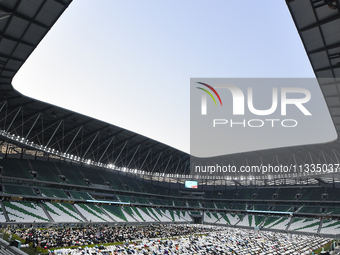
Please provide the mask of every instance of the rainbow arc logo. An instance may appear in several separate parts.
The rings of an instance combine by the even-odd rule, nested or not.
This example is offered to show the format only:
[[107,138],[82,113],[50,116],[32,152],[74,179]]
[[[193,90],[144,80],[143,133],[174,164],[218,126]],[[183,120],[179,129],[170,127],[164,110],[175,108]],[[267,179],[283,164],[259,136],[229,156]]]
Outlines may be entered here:
[[[222,102],[220,97],[216,90],[211,86],[207,84],[201,82],[197,82],[197,83],[207,87],[208,88],[216,95],[222,107]],[[216,100],[215,99],[212,93],[206,89],[199,87],[196,88],[204,91],[213,99],[213,100],[216,106],[217,106]]]

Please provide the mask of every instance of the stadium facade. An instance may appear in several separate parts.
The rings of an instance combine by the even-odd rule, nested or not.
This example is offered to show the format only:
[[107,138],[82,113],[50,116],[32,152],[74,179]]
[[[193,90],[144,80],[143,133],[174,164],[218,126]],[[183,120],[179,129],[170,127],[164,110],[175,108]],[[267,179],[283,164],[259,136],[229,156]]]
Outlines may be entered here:
[[[69,5],[71,0],[39,0],[35,1],[3,0],[0,4],[0,102],[1,204],[0,225],[86,225],[101,224],[108,225],[162,223],[185,223],[200,222],[246,228],[259,228],[271,230],[336,236],[340,234],[340,220],[339,177],[337,173],[323,174],[285,175],[274,178],[255,178],[244,176],[226,179],[218,177],[201,178],[189,176],[190,158],[188,154],[128,130],[46,103],[24,96],[13,88],[11,80],[29,56]],[[340,24],[339,1],[286,0],[287,4],[315,73],[336,129],[339,134],[340,128],[340,68]],[[267,162],[271,164],[339,164],[340,144],[338,139],[331,143],[284,148],[234,154],[220,160],[229,161],[237,165],[251,165]],[[184,180],[198,179],[198,188],[194,191],[184,188]]]

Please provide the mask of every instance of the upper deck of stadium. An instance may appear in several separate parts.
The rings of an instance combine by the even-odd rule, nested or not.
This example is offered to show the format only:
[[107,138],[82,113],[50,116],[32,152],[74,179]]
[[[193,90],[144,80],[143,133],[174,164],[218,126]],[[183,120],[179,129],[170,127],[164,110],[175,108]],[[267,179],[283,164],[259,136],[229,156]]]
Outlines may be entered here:
[[[146,172],[150,174],[161,173],[173,178],[188,175],[190,167],[189,155],[169,146],[117,126],[98,120],[46,103],[24,96],[13,88],[11,80],[53,25],[67,8],[72,0],[39,0],[35,1],[3,0],[0,4],[0,126],[1,142],[5,149],[3,153],[7,154],[10,150],[23,157],[28,154],[38,157],[49,157],[78,162],[99,167],[113,168],[137,173]],[[340,22],[339,1],[307,0],[287,0],[286,2],[317,78],[326,78],[319,82],[324,97],[338,135],[340,130],[340,86],[339,82],[340,74]],[[332,143],[282,148],[235,154],[222,158],[240,165],[267,162],[272,164],[339,163],[340,153],[339,138]],[[308,183],[327,182],[339,182],[338,174],[309,176]],[[251,181],[246,179],[237,181],[246,185]],[[258,180],[270,185],[271,180]]]

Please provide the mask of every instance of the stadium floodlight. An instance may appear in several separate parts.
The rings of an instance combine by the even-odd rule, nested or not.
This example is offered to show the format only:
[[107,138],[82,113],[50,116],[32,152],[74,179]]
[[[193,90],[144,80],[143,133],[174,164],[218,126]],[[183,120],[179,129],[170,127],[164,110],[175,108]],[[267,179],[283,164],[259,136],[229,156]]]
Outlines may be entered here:
[[[41,144],[35,143],[26,139],[25,138],[15,134],[11,134],[10,132],[6,132],[5,130],[0,130],[0,135],[2,135],[12,140],[29,146],[35,149],[46,152],[50,154],[57,155],[55,156],[66,158],[71,160],[81,162],[90,165],[98,166],[125,172],[144,175],[153,175],[158,173],[153,173],[147,172],[143,170],[138,169],[134,169],[126,167],[117,167],[116,165],[112,164],[105,164],[102,162],[97,161],[93,161],[89,159],[81,158],[80,156],[76,156],[72,154],[68,154],[67,152],[61,152],[45,145]],[[171,177],[176,176],[171,174]],[[164,173],[162,176],[165,177]]]

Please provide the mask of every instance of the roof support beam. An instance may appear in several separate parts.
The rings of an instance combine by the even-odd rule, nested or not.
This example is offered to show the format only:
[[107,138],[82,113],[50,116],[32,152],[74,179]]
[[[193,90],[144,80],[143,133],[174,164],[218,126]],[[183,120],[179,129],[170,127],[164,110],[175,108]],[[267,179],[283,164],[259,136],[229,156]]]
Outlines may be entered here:
[[170,162],[172,158],[172,156],[170,156],[166,166],[164,170],[164,173],[166,173],[166,171]]
[[[60,120],[53,122],[52,124],[47,126],[47,127],[42,129],[41,131],[37,133],[32,137],[29,139],[34,139],[34,138],[39,136],[40,134],[44,132],[48,129],[55,125],[56,124],[60,122]],[[53,143],[52,147],[54,145]]]
[[41,115],[41,113],[39,113],[38,112],[37,117],[34,122],[27,134],[26,133],[25,140],[27,140],[27,139],[30,134],[32,130],[36,124]]
[[[8,13],[11,13],[11,15],[19,18],[36,25],[46,29],[49,30],[50,28],[50,27],[40,22],[33,19],[27,17],[19,13],[14,10],[14,12],[7,8],[3,6],[1,6],[0,9],[1,10]],[[42,4],[41,8],[44,4]]]
[[328,165],[328,162],[323,151],[321,151],[321,155],[322,155],[326,164]]
[[[0,113],[4,107],[7,103],[7,101],[3,101],[2,104],[1,108],[0,109]],[[1,121],[0,120],[0,122],[1,122]]]
[[[37,46],[33,44],[26,41],[15,38],[9,35],[3,34],[0,37],[1,38],[2,38],[13,41],[18,43],[19,42],[23,44],[24,45],[34,48]],[[15,60],[16,59],[10,56],[7,56],[8,58],[13,59]],[[24,59],[23,61],[25,61]]]
[[113,164],[114,165],[116,165],[116,163],[119,158],[121,154],[128,142],[128,140],[127,140],[124,145],[120,152],[116,158],[116,159]]
[[126,165],[127,169],[130,165],[135,156],[138,151],[140,147],[140,144],[135,151],[127,166]]
[[85,158],[88,152],[92,146],[92,145],[96,139],[99,134],[99,130],[95,135],[94,139],[92,140],[89,146],[85,152],[82,157],[82,158],[86,159]]
[[55,134],[59,128],[60,126],[63,122],[63,120],[61,120],[58,125],[56,129],[54,131],[52,135],[46,145],[46,147],[48,147]]
[[334,150],[332,150],[337,161],[336,162],[338,165],[340,163],[338,158],[336,154],[336,150],[332,149]]
[[175,173],[179,173],[177,171],[180,161],[181,163],[181,158],[180,160],[179,158],[177,166],[175,170]]
[[340,14],[338,12],[338,14],[321,21],[317,21],[317,22],[311,25],[299,30],[299,33],[302,33],[311,29],[322,26],[323,25],[336,20],[340,18]]
[[[148,154],[147,152],[143,152],[145,153],[141,152],[140,151],[139,156],[136,160],[137,162],[141,160],[144,156]],[[140,166],[138,167],[142,169]],[[148,153],[150,151],[149,149]],[[144,159],[145,161],[145,158]]]
[[10,132],[9,131],[12,125],[17,117],[19,113],[22,109],[22,107],[19,107],[19,108],[15,115],[10,124],[7,128],[6,132]]
[[84,126],[80,126],[77,132],[70,143],[67,148],[65,152],[66,154],[72,145],[74,141],[78,135],[80,131],[83,127]]
[[25,60],[26,59],[15,58],[17,57],[10,56],[0,53],[0,57],[3,58],[5,58],[20,62],[24,62]]
[[[101,132],[102,130],[108,128],[106,127],[110,127],[108,126],[109,125],[105,126],[95,130],[96,131],[89,133],[91,134],[87,134],[82,138],[82,142],[76,146],[77,150],[79,146],[81,146],[92,137],[96,134]],[[92,121],[94,120],[92,119],[90,119],[86,121],[81,123],[80,125],[84,127],[87,124]],[[73,150],[75,149],[71,150],[71,153]],[[113,135],[116,136],[116,134]]]
[[17,71],[18,70],[7,68],[1,68],[1,71],[11,72],[16,73]]
[[101,156],[98,161],[98,162],[102,162],[101,161],[103,157],[107,151],[113,140],[114,140],[115,136],[112,136],[112,137],[109,142]]
[[[36,114],[30,117],[25,121],[22,120],[22,123],[15,128],[12,132],[16,131],[18,128],[23,127],[25,123],[26,123],[36,116],[38,114]],[[23,110],[24,112],[24,108],[22,108]]]
[[149,155],[152,150],[151,148],[150,148],[142,164],[140,168],[141,168],[142,171],[143,169],[143,167]]
[[[96,160],[99,158],[99,153],[100,149],[104,146],[107,141],[107,138],[104,142],[100,139],[100,135],[103,133],[99,132],[98,131],[99,135],[98,140],[98,144],[96,149],[91,148],[91,153],[93,156],[94,161],[100,162],[100,160]],[[96,151],[97,153],[97,158],[95,155]]]
[[315,73],[318,72],[330,70],[338,68],[340,68],[340,64],[335,64],[337,65],[334,65],[322,68],[316,69],[314,71]]
[[307,53],[311,55],[317,53],[324,52],[322,51],[330,50],[340,47],[340,43],[337,43],[332,45],[326,46],[324,47],[319,49],[308,52]]
[[68,4],[67,4],[62,1],[58,0],[53,0],[56,2],[60,4],[66,8],[70,5]]
[[[7,113],[8,109],[6,109],[6,111],[5,115],[0,121],[1,123],[4,119],[6,123],[6,121],[7,117],[11,115],[13,113],[19,108],[21,107],[18,107],[16,108],[12,111],[9,113]],[[6,105],[5,103],[4,105]]]

